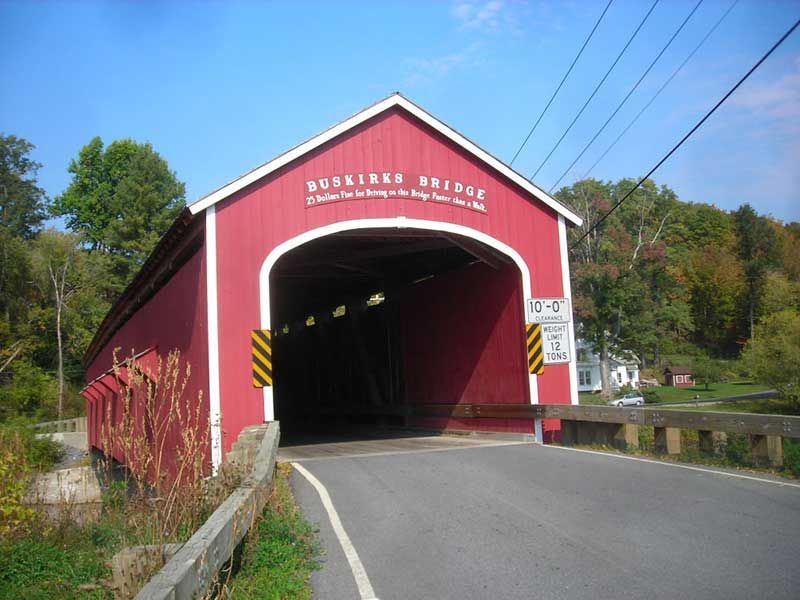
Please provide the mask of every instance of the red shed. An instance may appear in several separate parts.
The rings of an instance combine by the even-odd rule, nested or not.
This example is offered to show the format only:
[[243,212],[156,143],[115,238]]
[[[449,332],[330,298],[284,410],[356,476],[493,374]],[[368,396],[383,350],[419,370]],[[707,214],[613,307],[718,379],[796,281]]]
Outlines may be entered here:
[[499,403],[577,403],[575,362],[547,366],[542,375],[528,375],[524,301],[528,297],[570,297],[566,226],[581,223],[578,216],[503,163],[401,95],[396,93],[189,205],[105,319],[87,353],[87,401],[91,444],[97,446],[103,402],[117,402],[118,391],[102,377],[111,366],[114,347],[124,355],[139,351],[151,358],[177,348],[192,366],[191,395],[200,391],[211,423],[211,460],[216,466],[245,425],[279,419],[286,434],[355,423],[529,432],[541,440],[552,438],[558,423],[484,420],[413,417],[414,404]]
[[669,367],[664,370],[665,380],[665,385],[669,386],[680,387],[678,388],[690,387],[694,385],[693,374],[692,369],[685,367]]

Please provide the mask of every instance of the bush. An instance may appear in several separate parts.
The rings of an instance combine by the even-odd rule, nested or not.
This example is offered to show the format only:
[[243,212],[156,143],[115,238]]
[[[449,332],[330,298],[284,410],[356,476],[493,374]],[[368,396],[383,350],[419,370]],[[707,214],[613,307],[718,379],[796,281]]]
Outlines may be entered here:
[[750,440],[748,434],[742,434],[728,433],[724,451],[726,457],[732,463],[742,465],[751,463],[751,455]]
[[796,439],[784,438],[784,468],[795,476],[800,478],[800,440]]
[[772,386],[788,401],[800,408],[800,314],[792,310],[784,310],[764,318],[756,328],[754,336],[747,344],[741,356],[748,369],[758,381]]
[[37,519],[37,513],[22,502],[30,479],[30,467],[27,461],[23,438],[17,432],[7,429],[0,429],[0,537],[6,538],[22,536],[32,530]]
[[54,415],[54,402],[56,395],[55,380],[38,366],[25,360],[20,360],[14,363],[13,375],[8,383],[0,388],[0,405],[5,413],[5,418],[21,416],[32,418],[39,417],[48,418]]
[[647,389],[642,389],[641,393],[644,398],[646,403],[657,403],[661,401],[661,399],[656,389],[649,388]]

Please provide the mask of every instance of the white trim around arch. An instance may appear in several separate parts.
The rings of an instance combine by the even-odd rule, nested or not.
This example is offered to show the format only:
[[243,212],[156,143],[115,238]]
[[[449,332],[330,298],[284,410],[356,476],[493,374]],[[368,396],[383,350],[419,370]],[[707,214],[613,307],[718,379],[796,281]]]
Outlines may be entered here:
[[[478,230],[461,225],[445,222],[408,218],[402,216],[391,218],[362,219],[338,222],[307,231],[276,246],[267,256],[261,266],[259,275],[260,325],[262,329],[271,329],[270,294],[270,273],[277,260],[286,253],[304,244],[316,239],[345,231],[364,229],[418,229],[444,232],[471,238],[495,249],[512,259],[519,269],[522,281],[523,302],[520,309],[524,310],[524,299],[532,297],[532,291],[530,271],[525,261],[518,252],[506,244]],[[264,416],[265,421],[274,421],[274,403],[272,386],[263,388]],[[538,384],[536,375],[529,375],[529,385],[531,404],[538,404]],[[535,433],[537,441],[543,441],[541,420],[537,419],[535,423]]]

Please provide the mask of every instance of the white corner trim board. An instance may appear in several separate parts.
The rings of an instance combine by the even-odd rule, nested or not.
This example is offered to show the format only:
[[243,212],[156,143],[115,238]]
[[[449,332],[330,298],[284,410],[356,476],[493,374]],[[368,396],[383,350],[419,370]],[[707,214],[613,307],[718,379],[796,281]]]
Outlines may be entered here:
[[[563,296],[569,300],[569,307],[573,307],[572,301],[568,254],[567,235],[566,224],[563,216],[559,215],[558,220],[559,250],[560,251],[562,284]],[[577,350],[575,341],[574,320],[574,313],[568,324],[569,343],[571,344],[572,350],[571,358],[569,363],[570,393],[571,404],[575,405],[579,404],[579,400],[577,384],[578,380],[576,360],[577,362]]]
[[[338,222],[307,231],[276,246],[267,256],[261,266],[259,274],[260,316],[262,329],[271,329],[270,286],[270,274],[273,267],[280,257],[292,250],[315,239],[345,231],[364,229],[399,228],[418,229],[444,232],[468,237],[495,249],[509,257],[517,265],[521,276],[523,299],[532,297],[532,291],[530,269],[520,254],[511,247],[481,231],[462,225],[446,222],[400,217],[389,218],[363,219]],[[270,421],[274,419],[273,387],[264,387],[263,392],[265,421]],[[539,404],[537,375],[529,375],[529,385],[531,404]],[[537,419],[535,423],[536,440],[542,442],[541,420]],[[520,310],[524,310],[524,301]]]
[[579,227],[582,223],[582,219],[572,211],[535,185],[526,178],[426,111],[401,95],[395,94],[371,106],[288,151],[190,204],[189,208],[192,214],[196,214],[233,194],[351,129],[387,110],[396,107],[402,108],[483,162],[509,179],[560,215]]
[[205,234],[207,306],[207,317],[209,392],[209,413],[211,444],[212,471],[215,475],[222,460],[221,431],[220,381],[219,368],[219,340],[218,319],[216,223],[215,207],[211,205],[206,211]]

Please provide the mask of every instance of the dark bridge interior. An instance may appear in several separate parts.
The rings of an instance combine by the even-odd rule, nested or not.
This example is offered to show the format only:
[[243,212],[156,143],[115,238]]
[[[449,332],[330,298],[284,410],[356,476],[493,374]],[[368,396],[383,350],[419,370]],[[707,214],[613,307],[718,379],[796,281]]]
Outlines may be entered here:
[[[508,257],[472,239],[445,233],[410,229],[348,231],[318,239],[289,252],[278,261],[271,273],[275,411],[287,440],[309,434],[326,434],[350,430],[355,426],[408,425],[408,406],[420,402],[457,402],[483,356],[482,349],[466,351],[455,372],[444,370],[440,376],[450,383],[439,382],[430,394],[420,388],[420,379],[427,379],[417,362],[431,363],[431,349],[451,347],[452,329],[467,326],[456,321],[470,303],[482,304],[486,322],[478,337],[490,337],[515,292],[520,273]],[[490,293],[483,287],[495,282]]]

